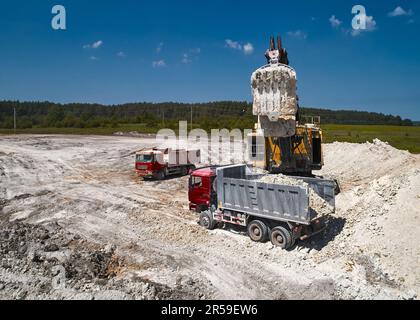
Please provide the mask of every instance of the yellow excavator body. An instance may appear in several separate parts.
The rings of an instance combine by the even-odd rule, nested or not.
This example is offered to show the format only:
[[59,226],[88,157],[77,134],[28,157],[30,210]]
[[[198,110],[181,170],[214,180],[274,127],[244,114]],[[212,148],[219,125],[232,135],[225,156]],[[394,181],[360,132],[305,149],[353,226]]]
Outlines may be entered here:
[[296,125],[296,132],[294,136],[284,138],[266,137],[265,147],[266,151],[264,163],[264,169],[272,173],[283,173],[308,175],[312,174],[312,170],[320,170],[323,165],[322,142],[322,130],[319,128],[309,127],[306,125]]
[[[311,175],[313,170],[320,170],[324,163],[322,145],[322,129],[318,126],[312,123],[296,124],[296,131],[294,135],[289,137],[265,137],[256,130],[250,134],[251,140],[251,145],[254,150],[259,150],[260,155],[254,154],[253,166],[269,171],[271,173],[279,173],[303,175]],[[264,145],[260,148],[256,145],[257,141],[264,141]]]

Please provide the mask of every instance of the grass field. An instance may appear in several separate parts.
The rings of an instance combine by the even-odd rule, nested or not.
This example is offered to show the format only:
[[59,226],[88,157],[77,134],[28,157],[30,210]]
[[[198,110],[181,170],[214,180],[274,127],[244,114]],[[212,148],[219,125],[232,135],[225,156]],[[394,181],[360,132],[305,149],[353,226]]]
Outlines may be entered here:
[[[409,127],[399,126],[367,125],[322,125],[324,136],[324,142],[328,143],[336,141],[345,142],[363,143],[367,141],[371,141],[376,138],[388,142],[393,146],[399,149],[407,150],[413,153],[420,153],[420,126]],[[143,125],[135,124],[126,124],[113,128],[109,127],[93,128],[36,128],[17,130],[16,133],[21,134],[89,134],[108,135],[118,131],[128,132],[132,131],[136,131],[144,133],[152,133],[156,132],[156,128],[149,128]],[[0,129],[0,134],[12,134],[14,130],[6,129]]]
[[397,126],[369,125],[323,125],[324,138],[324,142],[332,142],[336,141],[345,142],[363,143],[367,141],[371,141],[376,138],[387,142],[396,148],[409,151],[413,153],[420,153],[420,127],[418,126],[411,127]]
[[[68,134],[95,135],[109,135],[119,131],[123,132],[127,132],[136,131],[143,133],[156,133],[156,128],[148,128],[144,126],[137,124],[124,124],[117,127],[82,128],[40,128],[20,129],[16,130],[16,133],[21,134]],[[13,130],[9,129],[0,129],[0,134],[13,134]]]

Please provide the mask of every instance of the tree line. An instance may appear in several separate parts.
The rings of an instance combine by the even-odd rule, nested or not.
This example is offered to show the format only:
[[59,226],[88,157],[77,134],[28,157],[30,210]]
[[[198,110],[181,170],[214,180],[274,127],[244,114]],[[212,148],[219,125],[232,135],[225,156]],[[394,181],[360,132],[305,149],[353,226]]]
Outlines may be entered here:
[[[194,126],[209,130],[213,128],[242,129],[253,128],[256,118],[252,113],[252,104],[244,101],[224,101],[192,104],[171,102],[163,103],[149,103],[145,102],[116,105],[109,105],[78,103],[60,104],[49,102],[0,101],[0,128],[7,129],[12,129],[14,125],[13,114],[15,108],[17,117],[17,129],[36,128],[46,128],[50,127],[61,128],[67,127],[76,128],[117,127],[124,124],[140,124],[157,129],[162,127],[177,128],[179,120],[190,120],[192,114]],[[320,116],[323,124],[348,124],[413,126],[413,122],[408,119],[402,119],[401,117],[379,113],[359,111],[301,108],[299,113],[303,116]]]

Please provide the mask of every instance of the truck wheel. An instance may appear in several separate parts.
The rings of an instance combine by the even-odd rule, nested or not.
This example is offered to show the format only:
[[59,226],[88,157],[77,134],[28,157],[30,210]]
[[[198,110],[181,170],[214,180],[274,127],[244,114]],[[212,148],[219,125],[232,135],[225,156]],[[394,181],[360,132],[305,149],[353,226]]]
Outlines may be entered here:
[[165,173],[163,171],[159,171],[157,175],[157,179],[160,180],[164,180],[165,178]]
[[262,221],[256,220],[252,220],[254,221],[250,222],[247,228],[248,234],[252,241],[259,242],[265,242],[268,236],[268,228]]
[[215,222],[212,215],[209,211],[202,211],[200,215],[200,222],[199,220],[200,225],[204,227],[209,230],[213,230],[215,227]]
[[280,226],[276,226],[278,227],[273,228],[270,234],[270,239],[273,245],[280,247],[283,249],[289,249],[292,245],[293,242],[291,232],[286,229],[286,228]]
[[184,167],[182,167],[181,171],[181,175],[184,176],[188,175],[188,169],[185,165]]

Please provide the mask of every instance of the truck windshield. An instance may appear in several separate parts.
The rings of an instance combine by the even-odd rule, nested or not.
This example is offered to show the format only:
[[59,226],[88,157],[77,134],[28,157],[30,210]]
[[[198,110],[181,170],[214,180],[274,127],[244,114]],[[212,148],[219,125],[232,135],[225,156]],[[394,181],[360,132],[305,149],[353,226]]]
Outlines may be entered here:
[[201,177],[193,176],[191,178],[190,176],[189,185],[190,183],[190,188],[197,188],[202,187],[202,179]]
[[146,163],[150,163],[153,162],[154,157],[153,154],[138,154],[136,158],[136,162]]

